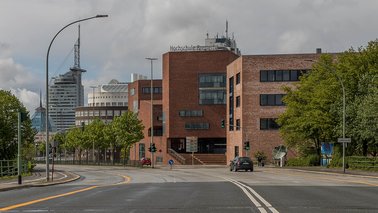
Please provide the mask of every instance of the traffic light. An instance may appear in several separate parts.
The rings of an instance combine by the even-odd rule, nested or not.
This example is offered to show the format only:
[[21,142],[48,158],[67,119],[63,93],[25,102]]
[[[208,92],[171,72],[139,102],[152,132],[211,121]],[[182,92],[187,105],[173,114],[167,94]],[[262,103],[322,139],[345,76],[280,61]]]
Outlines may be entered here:
[[156,148],[154,143],[153,142],[151,149],[152,152],[156,152],[157,149]]
[[244,149],[246,150],[250,150],[250,146],[249,141],[245,141],[247,142],[244,142]]
[[225,128],[225,120],[223,118],[221,121],[221,128]]
[[21,122],[22,122],[26,121],[28,117],[26,112],[20,112],[21,118]]
[[149,152],[151,152],[151,145],[148,149]]

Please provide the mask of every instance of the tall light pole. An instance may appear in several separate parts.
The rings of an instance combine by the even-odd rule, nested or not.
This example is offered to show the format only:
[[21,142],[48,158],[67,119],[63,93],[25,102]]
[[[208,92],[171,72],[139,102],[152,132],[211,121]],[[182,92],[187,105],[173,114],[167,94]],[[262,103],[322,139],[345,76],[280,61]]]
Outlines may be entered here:
[[[97,86],[90,86],[91,89],[92,87],[92,122],[94,121],[95,101],[94,91],[96,87]],[[92,162],[96,161],[95,160],[95,149],[94,140],[92,143],[93,147],[92,148]]]
[[49,181],[49,145],[48,147],[49,141],[49,130],[48,126],[49,110],[49,92],[48,83],[49,79],[48,74],[49,66],[49,55],[51,47],[55,39],[63,30],[69,26],[79,22],[81,22],[92,19],[97,18],[104,18],[109,16],[107,15],[98,15],[91,17],[77,20],[66,25],[58,31],[52,39],[50,43],[47,51],[46,62],[46,117],[45,121],[46,135],[46,181]]
[[153,61],[158,59],[156,58],[147,58],[145,59],[150,60],[151,66],[151,78],[150,89],[151,107],[150,111],[151,115],[150,125],[151,125],[151,138],[150,142],[151,154],[151,167],[154,168],[154,152],[152,151],[153,137]]
[[[342,130],[343,138],[345,138],[345,129],[346,123],[345,125],[346,119],[346,97],[345,88],[343,82],[339,76],[336,71],[333,67],[329,67],[328,65],[323,62],[321,62],[313,60],[306,60],[304,61],[309,61],[318,63],[325,67],[333,72],[336,77],[336,78],[339,82],[341,84],[343,96],[343,115],[342,126]],[[345,142],[343,142],[343,166],[342,164],[343,169],[343,173],[345,173]]]

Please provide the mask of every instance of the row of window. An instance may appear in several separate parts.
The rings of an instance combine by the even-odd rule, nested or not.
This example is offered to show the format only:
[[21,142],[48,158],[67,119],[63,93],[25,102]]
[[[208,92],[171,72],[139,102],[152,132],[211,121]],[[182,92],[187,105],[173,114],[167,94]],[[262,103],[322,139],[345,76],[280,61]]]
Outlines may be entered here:
[[[260,106],[285,106],[285,104],[282,100],[282,98],[286,95],[284,94],[260,94]],[[237,96],[236,99],[236,107],[240,107],[241,103],[241,101],[240,96]],[[232,103],[230,102],[230,108]],[[231,101],[231,99],[229,100]]]
[[208,129],[210,128],[210,124],[208,123],[185,123],[185,129],[190,130],[201,130]]
[[222,104],[226,104],[226,74],[218,73],[213,73],[211,74],[201,74],[200,73],[198,82],[199,88],[199,104],[213,105]]
[[[108,102],[104,103],[106,102],[102,102],[100,103],[99,102],[95,103],[95,106],[129,106],[128,105],[128,103],[126,102]],[[92,103],[89,103],[88,106],[94,106]]]
[[[115,98],[129,98],[126,96],[95,96],[94,99],[100,99]],[[94,98],[92,97],[88,99],[92,100]]]
[[286,94],[260,94],[260,106],[283,106],[285,105],[282,99],[285,95]]
[[99,110],[91,111],[93,110],[89,110],[87,111],[76,111],[75,114],[76,117],[80,117],[95,116],[119,116],[127,111],[125,110]]
[[[260,118],[260,130],[275,130],[279,129],[279,126],[276,122],[276,118]],[[240,130],[241,128],[240,119],[236,119],[236,124],[235,128],[236,130]],[[231,132],[233,129],[232,127],[232,130],[230,129]]]
[[[153,93],[156,94],[162,94],[162,87],[153,87]],[[142,87],[142,93],[145,94],[150,94],[151,92],[151,87]]]
[[260,73],[260,81],[263,82],[275,82],[294,81],[299,81],[299,77],[306,73],[309,70],[261,70]]
[[182,117],[202,117],[203,115],[203,110],[182,110],[180,111],[179,112],[179,116]]

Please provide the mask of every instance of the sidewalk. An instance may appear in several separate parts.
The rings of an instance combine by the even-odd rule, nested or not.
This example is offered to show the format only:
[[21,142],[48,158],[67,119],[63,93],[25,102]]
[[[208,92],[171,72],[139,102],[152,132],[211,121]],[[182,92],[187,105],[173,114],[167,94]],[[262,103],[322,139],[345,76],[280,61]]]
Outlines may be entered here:
[[18,184],[18,178],[14,177],[10,179],[0,179],[0,192],[2,191],[6,191],[16,189],[31,187],[38,187],[52,185],[60,184],[69,182],[74,181],[80,178],[80,176],[76,174],[70,172],[64,171],[54,171],[54,176],[52,182],[52,175],[50,170],[50,181],[46,183],[46,173],[44,169],[42,168],[37,167],[34,171],[31,176],[28,176],[22,177],[22,184]]
[[[313,172],[323,172],[339,174],[344,174],[342,168],[330,168],[319,166],[314,166],[310,167],[277,167],[275,168],[288,169],[297,170]],[[378,177],[378,172],[374,171],[356,170],[346,169],[345,172],[345,174],[351,175],[370,176],[374,177]],[[273,168],[275,167],[270,167]]]

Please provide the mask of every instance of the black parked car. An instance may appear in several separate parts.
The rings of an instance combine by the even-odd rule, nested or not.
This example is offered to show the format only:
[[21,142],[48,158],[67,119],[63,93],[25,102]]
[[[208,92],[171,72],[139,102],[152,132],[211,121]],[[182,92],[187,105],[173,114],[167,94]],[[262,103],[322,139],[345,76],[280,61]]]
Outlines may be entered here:
[[248,157],[236,157],[231,161],[230,166],[230,171],[234,171],[235,172],[239,170],[243,170],[248,171],[248,170],[252,172],[253,170],[253,164],[252,160]]

